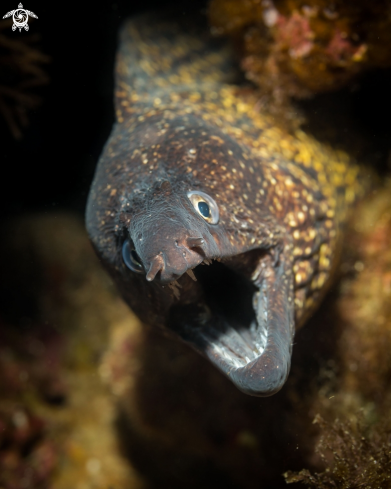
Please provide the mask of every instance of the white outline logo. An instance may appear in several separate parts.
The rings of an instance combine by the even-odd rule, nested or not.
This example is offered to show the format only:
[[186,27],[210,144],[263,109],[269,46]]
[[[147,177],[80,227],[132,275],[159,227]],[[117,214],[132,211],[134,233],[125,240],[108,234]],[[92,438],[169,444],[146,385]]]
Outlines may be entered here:
[[12,14],[13,20],[12,30],[14,31],[18,28],[21,33],[22,27],[27,31],[29,30],[28,21],[28,17],[30,16],[38,19],[38,16],[32,12],[28,10],[24,9],[22,3],[19,3],[18,8],[14,10],[10,11],[3,16],[3,19],[10,17]]

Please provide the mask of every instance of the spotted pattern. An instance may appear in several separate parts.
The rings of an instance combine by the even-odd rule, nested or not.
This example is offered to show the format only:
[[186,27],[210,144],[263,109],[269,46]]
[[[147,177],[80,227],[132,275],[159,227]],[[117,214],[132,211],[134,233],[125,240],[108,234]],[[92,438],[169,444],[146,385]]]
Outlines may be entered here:
[[[179,180],[187,190],[200,189],[212,196],[218,204],[220,213],[219,225],[224,231],[226,253],[237,254],[261,246],[266,249],[276,246],[282,235],[286,237],[284,253],[288,254],[292,264],[296,326],[300,325],[319,302],[335,266],[343,228],[349,209],[364,190],[359,168],[345,153],[321,144],[300,130],[290,133],[279,127],[272,117],[259,111],[257,95],[253,91],[239,88],[235,82],[237,75],[229,49],[221,45],[207,34],[160,19],[158,23],[151,18],[127,22],[122,31],[120,48],[117,59],[115,96],[117,121],[101,159],[90,195],[87,217],[87,225],[95,247],[112,274],[118,278],[123,266],[117,252],[124,227],[130,227],[133,213],[142,208],[142,200],[158,182]],[[140,280],[140,294],[154,302],[155,320],[159,322],[158,296]],[[208,258],[219,257],[216,253]]]

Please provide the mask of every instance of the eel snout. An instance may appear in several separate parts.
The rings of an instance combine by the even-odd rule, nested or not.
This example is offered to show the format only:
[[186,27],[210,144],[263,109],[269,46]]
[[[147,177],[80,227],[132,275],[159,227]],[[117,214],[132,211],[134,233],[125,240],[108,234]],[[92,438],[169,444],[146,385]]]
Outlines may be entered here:
[[205,240],[201,237],[186,236],[182,238],[171,238],[162,243],[161,249],[149,259],[145,260],[148,264],[146,267],[147,272],[145,278],[149,281],[153,281],[157,277],[161,283],[168,283],[176,280],[184,274],[201,263],[203,260],[202,250]]

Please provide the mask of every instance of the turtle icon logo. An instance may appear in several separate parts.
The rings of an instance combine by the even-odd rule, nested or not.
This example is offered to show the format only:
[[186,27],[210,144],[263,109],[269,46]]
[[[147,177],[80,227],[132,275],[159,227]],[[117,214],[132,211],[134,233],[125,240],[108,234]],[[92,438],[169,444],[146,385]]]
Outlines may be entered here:
[[22,3],[19,3],[18,8],[14,10],[7,12],[3,17],[3,19],[7,18],[11,16],[13,17],[13,21],[12,30],[14,31],[18,28],[21,33],[22,27],[27,31],[29,30],[28,21],[28,17],[30,16],[38,19],[38,16],[32,12],[28,10],[24,9]]

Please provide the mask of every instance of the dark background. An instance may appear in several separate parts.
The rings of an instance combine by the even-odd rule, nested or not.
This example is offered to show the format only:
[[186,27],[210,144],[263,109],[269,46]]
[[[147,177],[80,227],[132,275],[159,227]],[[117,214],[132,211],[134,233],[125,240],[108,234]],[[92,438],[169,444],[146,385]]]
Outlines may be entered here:
[[[28,211],[48,211],[67,208],[83,213],[90,183],[102,148],[109,135],[114,119],[113,99],[114,87],[114,65],[119,25],[129,16],[153,9],[173,7],[184,13],[195,7],[204,10],[207,1],[194,0],[178,2],[155,0],[105,2],[101,4],[91,3],[71,3],[44,2],[37,0],[22,0],[24,8],[31,10],[38,16],[38,20],[29,23],[30,33],[16,31],[9,34],[21,38],[38,32],[41,36],[40,46],[43,53],[48,54],[52,60],[49,65],[43,65],[50,77],[50,84],[34,91],[43,96],[43,103],[38,109],[29,112],[30,125],[23,130],[23,138],[18,141],[14,140],[4,120],[0,117],[0,148],[2,176],[2,189],[0,193],[0,217],[24,213]],[[1,3],[3,12],[1,17],[8,11],[14,9],[20,0],[9,0]]]
[[[40,19],[30,24],[30,33],[40,33],[42,51],[51,56],[52,61],[46,68],[50,77],[50,84],[36,91],[43,96],[43,103],[39,108],[29,113],[30,126],[23,130],[23,140],[15,141],[4,121],[0,120],[1,165],[3,178],[0,196],[0,217],[34,211],[50,211],[64,208],[83,213],[89,187],[97,160],[114,121],[113,101],[114,65],[118,28],[126,17],[148,10],[173,6],[183,13],[195,7],[201,10],[206,8],[206,0],[184,0],[180,2],[149,0],[108,2],[102,5],[92,4],[74,4],[25,0],[24,7],[36,13]],[[304,104],[309,114],[314,114],[321,119],[324,111],[326,118],[334,117],[336,124],[340,124],[340,131],[347,135],[357,125],[371,143],[370,163],[382,169],[387,168],[391,123],[391,78],[390,71],[379,70],[364,77],[353,86],[338,93],[320,97]],[[16,7],[17,0],[8,0],[1,5],[4,12]],[[22,37],[28,33],[15,31],[12,35]],[[339,111],[348,116],[343,118]]]

